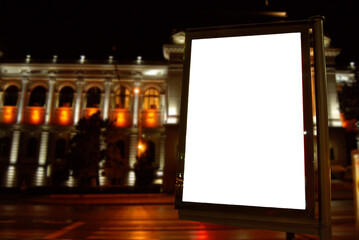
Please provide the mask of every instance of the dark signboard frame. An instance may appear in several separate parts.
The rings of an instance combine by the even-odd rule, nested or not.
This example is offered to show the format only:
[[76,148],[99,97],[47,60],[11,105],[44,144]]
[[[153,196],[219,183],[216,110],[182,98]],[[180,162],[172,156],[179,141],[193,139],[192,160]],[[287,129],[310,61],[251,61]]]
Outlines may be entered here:
[[[330,221],[327,216],[330,215],[330,205],[326,192],[331,192],[328,188],[328,166],[323,157],[328,149],[326,132],[328,127],[323,122],[327,117],[325,112],[317,112],[318,144],[318,164],[320,173],[317,179],[314,170],[314,131],[313,126],[312,91],[316,91],[316,109],[326,107],[325,90],[318,82],[326,81],[325,76],[325,65],[323,46],[322,19],[318,18],[304,21],[270,23],[250,25],[241,25],[195,29],[186,30],[185,56],[182,89],[180,131],[178,150],[178,163],[176,185],[176,197],[175,206],[179,212],[179,217],[182,219],[248,227],[301,233],[318,234],[329,239],[331,228]],[[304,129],[307,133],[304,137],[305,161],[305,194],[306,209],[294,209],[218,204],[193,202],[182,201],[183,185],[186,176],[184,170],[186,155],[185,151],[190,70],[191,45],[193,39],[220,38],[238,36],[250,36],[283,33],[296,33],[301,32],[302,70],[302,77]],[[311,80],[311,68],[310,45],[314,41],[316,81],[315,90],[312,89]],[[316,219],[315,212],[315,186],[316,178],[319,183],[318,187],[319,201],[319,212],[327,211]],[[310,32],[314,32],[313,37]]]

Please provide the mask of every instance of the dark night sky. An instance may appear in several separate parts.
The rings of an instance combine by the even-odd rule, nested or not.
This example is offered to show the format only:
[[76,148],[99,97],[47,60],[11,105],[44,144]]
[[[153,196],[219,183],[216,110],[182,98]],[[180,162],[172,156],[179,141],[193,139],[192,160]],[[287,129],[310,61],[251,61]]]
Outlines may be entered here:
[[50,60],[55,53],[61,59],[78,59],[82,53],[89,59],[107,59],[109,55],[114,55],[116,59],[125,60],[134,60],[138,55],[142,55],[144,60],[163,60],[162,45],[170,42],[170,37],[173,29],[183,30],[187,28],[260,22],[265,20],[258,18],[248,17],[248,12],[259,11],[286,11],[288,16],[287,20],[295,20],[306,19],[314,15],[322,15],[326,17],[325,28],[325,34],[332,38],[332,46],[342,48],[342,53],[338,59],[339,64],[347,64],[351,61],[359,61],[359,27],[359,14],[358,1],[352,0],[329,1],[305,0],[298,1],[268,0],[268,7],[265,0],[231,1],[224,0],[216,2],[205,1],[205,3],[198,1],[149,1],[67,0],[0,0],[0,49],[4,54],[1,61],[23,60],[28,53],[35,59]]

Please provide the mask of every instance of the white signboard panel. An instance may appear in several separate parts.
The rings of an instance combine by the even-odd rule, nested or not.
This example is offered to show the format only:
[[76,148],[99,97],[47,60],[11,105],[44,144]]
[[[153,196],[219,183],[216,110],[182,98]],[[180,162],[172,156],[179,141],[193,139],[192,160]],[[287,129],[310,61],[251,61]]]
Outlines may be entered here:
[[304,142],[303,111],[302,64],[301,32],[286,33],[199,39],[193,39],[191,45],[186,138],[185,149],[185,158],[182,202],[188,202],[293,209],[302,210],[306,208]]

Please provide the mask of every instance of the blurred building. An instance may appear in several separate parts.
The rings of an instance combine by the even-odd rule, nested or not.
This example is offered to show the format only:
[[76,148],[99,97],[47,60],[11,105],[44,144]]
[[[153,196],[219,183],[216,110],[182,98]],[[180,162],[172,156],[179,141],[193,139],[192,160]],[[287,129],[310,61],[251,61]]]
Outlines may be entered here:
[[[22,63],[0,63],[0,174],[2,187],[19,187],[23,182],[32,187],[50,186],[57,170],[63,167],[70,139],[75,135],[75,126],[82,117],[88,117],[101,110],[101,118],[113,121],[117,132],[116,147],[123,161],[127,162],[130,168],[123,180],[122,185],[133,186],[135,179],[133,168],[136,158],[139,135],[145,140],[154,160],[156,171],[156,183],[162,184],[165,191],[173,191],[175,178],[176,162],[176,151],[178,139],[181,87],[183,69],[184,33],[180,32],[173,35],[173,43],[163,45],[163,54],[167,62],[149,63],[138,57],[137,61],[124,63],[117,62],[111,57],[104,63],[92,63],[83,56],[76,62],[68,63],[61,63],[56,56],[48,63],[36,63],[28,55]],[[350,69],[338,70],[335,66],[335,57],[340,54],[340,49],[330,48],[330,39],[326,38],[326,48],[328,91],[328,107],[330,134],[330,157],[333,165],[346,167],[348,157],[346,134],[341,122],[337,94],[337,86],[343,81],[353,81],[354,75]],[[119,184],[116,180],[116,168],[109,174],[100,174],[100,186],[107,186]],[[70,177],[63,185],[76,187],[76,181]]]
[[[76,133],[75,126],[82,117],[88,118],[99,110],[102,118],[112,121],[117,130],[115,145],[121,157],[131,167],[125,176],[117,176],[123,178],[120,184],[129,186],[134,185],[135,177],[133,170],[133,166],[136,160],[137,150],[140,134],[154,160],[153,164],[156,169],[156,183],[162,184],[164,172],[166,155],[166,148],[176,148],[176,141],[170,140],[171,147],[166,141],[166,128],[177,129],[179,114],[180,96],[178,86],[172,86],[179,83],[168,79],[172,72],[171,64],[164,63],[148,63],[139,58],[131,63],[117,63],[110,57],[108,61],[103,63],[89,63],[83,55],[78,62],[68,63],[61,63],[56,57],[49,63],[36,63],[28,55],[23,63],[0,63],[0,166],[1,186],[6,187],[18,187],[24,183],[31,187],[49,186],[55,181],[56,171],[64,166],[69,141]],[[120,183],[113,176],[116,176],[116,169],[100,169],[100,185],[106,186]],[[67,186],[76,186],[76,181],[70,177],[63,185]],[[112,177],[107,175],[112,170]]]
[[[341,51],[340,49],[331,47],[331,39],[325,36],[324,41],[327,70],[327,92],[328,114],[329,138],[329,155],[332,169],[332,178],[351,178],[351,157],[350,153],[352,149],[357,148],[355,136],[351,130],[347,128],[339,107],[338,90],[340,89],[340,85],[346,82],[353,82],[355,79],[355,75],[352,67],[340,68],[336,66],[335,58],[339,55]],[[314,73],[312,69],[312,78],[314,78]]]

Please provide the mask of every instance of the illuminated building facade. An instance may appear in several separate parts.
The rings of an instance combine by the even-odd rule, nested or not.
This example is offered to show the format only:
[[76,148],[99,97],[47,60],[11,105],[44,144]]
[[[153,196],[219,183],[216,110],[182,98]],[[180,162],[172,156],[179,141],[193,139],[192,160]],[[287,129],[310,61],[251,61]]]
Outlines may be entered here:
[[[171,186],[167,181],[175,181],[168,173],[174,172],[175,164],[169,164],[165,167],[167,160],[174,161],[175,156],[176,140],[166,140],[167,127],[170,138],[176,131],[179,117],[180,95],[180,86],[175,86],[170,82],[181,83],[177,80],[168,80],[172,73],[177,71],[170,67],[174,64],[165,62],[157,63],[146,63],[140,57],[132,63],[116,63],[111,56],[106,63],[96,64],[89,63],[83,55],[77,63],[60,63],[55,56],[52,63],[34,63],[29,55],[23,63],[0,63],[0,163],[1,187],[18,187],[24,183],[30,187],[41,187],[50,186],[54,183],[57,171],[64,167],[69,141],[76,133],[76,125],[82,117],[88,118],[93,114],[100,111],[102,119],[112,121],[115,127],[115,151],[119,152],[123,163],[130,168],[125,172],[114,169],[106,169],[100,166],[99,181],[100,186],[122,185],[133,186],[135,181],[134,166],[138,149],[139,137],[146,145],[154,160],[153,165],[155,169],[155,183]],[[71,177],[63,184],[70,187],[76,185],[76,181]]]
[[[173,43],[163,45],[164,58],[168,61],[158,64],[148,63],[139,58],[133,63],[118,63],[110,57],[107,62],[97,64],[89,63],[83,55],[77,63],[60,63],[55,56],[51,63],[34,63],[29,55],[23,63],[0,63],[0,174],[2,187],[18,187],[24,182],[31,187],[52,186],[57,170],[63,167],[70,139],[74,136],[76,125],[82,117],[88,117],[100,110],[102,118],[113,121],[117,132],[116,147],[122,159],[129,167],[129,171],[117,173],[115,168],[100,175],[100,186],[109,186],[118,184],[116,174],[122,175],[122,185],[133,186],[135,181],[134,168],[140,135],[151,150],[154,160],[153,164],[156,169],[156,183],[162,184],[164,191],[170,192],[174,190],[178,136],[182,76],[183,70],[184,32],[173,35]],[[334,60],[341,50],[330,48],[327,38],[326,48],[328,91],[328,110],[329,116],[331,160],[334,165],[347,166],[347,159],[345,132],[341,124],[337,93],[337,85],[342,81],[352,81],[354,76],[351,70],[336,70]],[[63,185],[76,187],[76,181],[70,177]]]

